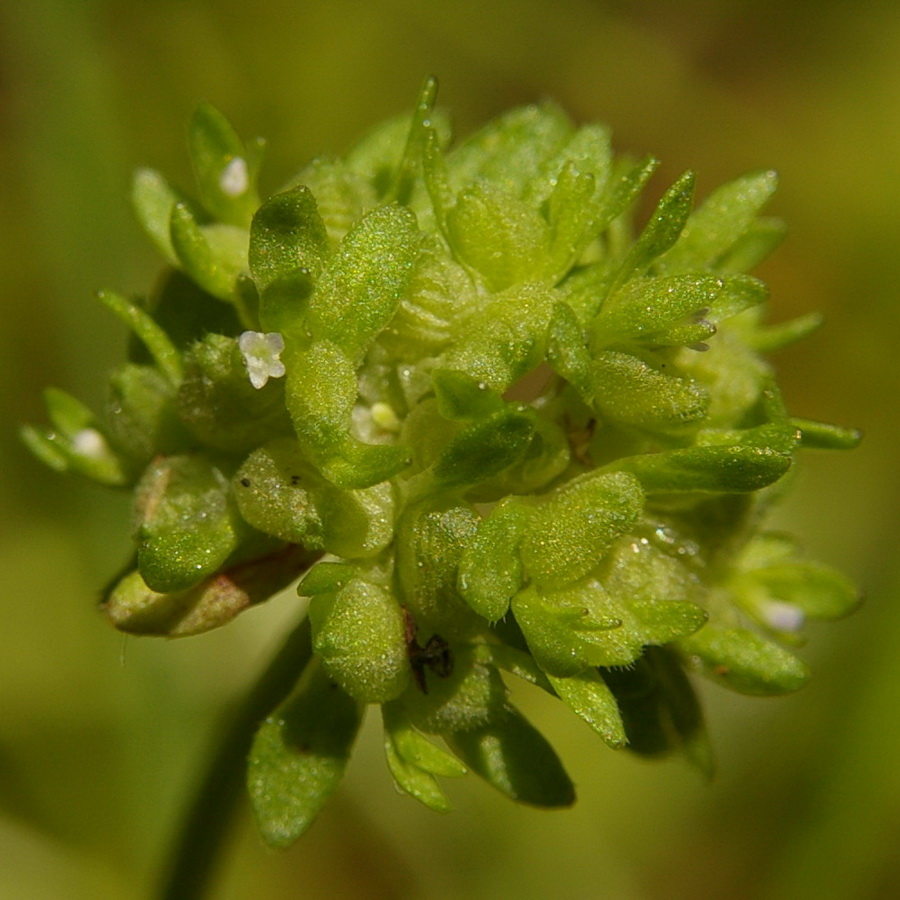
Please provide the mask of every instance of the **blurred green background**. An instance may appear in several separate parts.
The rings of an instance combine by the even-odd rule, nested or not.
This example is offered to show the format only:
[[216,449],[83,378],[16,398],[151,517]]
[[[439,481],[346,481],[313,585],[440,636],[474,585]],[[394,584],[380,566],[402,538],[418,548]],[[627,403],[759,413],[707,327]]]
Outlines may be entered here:
[[259,669],[296,607],[289,595],[216,633],[182,642],[123,639],[93,612],[98,590],[126,557],[126,498],[44,471],[15,440],[18,423],[44,420],[40,392],[51,383],[102,406],[106,371],[121,358],[125,331],[91,296],[101,286],[138,293],[149,288],[159,264],[131,217],[126,195],[133,168],[151,164],[182,184],[190,184],[183,129],[197,100],[211,100],[243,133],[270,139],[263,188],[273,189],[313,154],[340,152],[371,123],[410,106],[424,74],[437,73],[461,134],[513,104],[554,97],[578,119],[609,122],[620,150],[656,154],[664,163],[650,190],[656,198],[684,168],[697,168],[701,196],[723,180],[760,166],[779,169],[783,184],[772,211],[788,220],[793,234],[760,273],[771,284],[773,320],[822,309],[826,327],[776,360],[790,408],[798,415],[862,427],[867,439],[853,454],[807,454],[794,496],[776,523],[799,531],[812,554],[849,572],[864,588],[868,602],[851,620],[817,628],[803,653],[816,670],[812,684],[794,697],[749,700],[703,689],[720,771],[708,784],[678,760],[650,765],[606,749],[584,725],[540,697],[525,698],[530,713],[553,737],[580,791],[574,810],[552,813],[515,808],[471,777],[448,787],[458,809],[443,818],[393,791],[374,727],[366,732],[343,787],[306,838],[285,854],[263,850],[244,809],[213,893],[216,900],[299,898],[686,898],[884,898],[900,896],[900,605],[898,601],[898,284],[900,185],[900,6],[882,2],[590,0],[254,0],[13,0],[0,5],[0,286],[2,292],[0,524],[0,898],[144,898],[155,879],[183,803],[224,710]]

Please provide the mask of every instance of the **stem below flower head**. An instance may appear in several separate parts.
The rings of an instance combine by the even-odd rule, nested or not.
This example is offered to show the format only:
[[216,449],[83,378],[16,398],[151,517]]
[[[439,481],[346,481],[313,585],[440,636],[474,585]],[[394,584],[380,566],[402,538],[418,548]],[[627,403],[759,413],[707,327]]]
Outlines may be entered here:
[[208,890],[220,849],[244,784],[246,762],[254,734],[263,718],[291,691],[312,656],[310,622],[305,617],[292,632],[236,710],[229,716],[222,735],[175,843],[159,894],[160,900],[201,900]]

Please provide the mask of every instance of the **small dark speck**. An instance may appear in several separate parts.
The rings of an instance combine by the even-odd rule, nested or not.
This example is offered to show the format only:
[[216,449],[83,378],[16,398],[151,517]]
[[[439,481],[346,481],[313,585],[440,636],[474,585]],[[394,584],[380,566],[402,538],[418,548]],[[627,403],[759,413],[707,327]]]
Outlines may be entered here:
[[251,483],[250,479],[246,477],[242,477],[240,480],[241,485],[245,487],[250,487]]
[[301,476],[297,475],[291,475],[291,483],[294,487],[295,486],[299,485],[301,481]]

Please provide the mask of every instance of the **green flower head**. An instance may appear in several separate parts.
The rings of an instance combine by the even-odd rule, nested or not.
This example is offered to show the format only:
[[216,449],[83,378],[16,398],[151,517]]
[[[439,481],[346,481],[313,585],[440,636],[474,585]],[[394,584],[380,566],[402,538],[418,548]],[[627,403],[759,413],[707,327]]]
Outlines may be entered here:
[[290,685],[258,730],[249,761],[249,786],[260,829],[272,845],[285,845],[304,832],[339,781],[366,708],[381,708],[388,768],[399,788],[437,811],[450,807],[440,780],[472,771],[513,799],[548,808],[573,802],[573,786],[549,742],[517,709],[510,689],[522,678],[561,700],[609,745],[652,757],[679,750],[704,768],[711,760],[692,677],[701,675],[739,692],[764,695],[796,690],[807,680],[807,667],[794,653],[807,619],[842,617],[857,605],[857,592],[838,572],[807,559],[793,537],[765,529],[766,518],[802,448],[852,448],[856,432],[792,417],[784,407],[767,355],[812,330],[813,317],[774,327],[766,323],[767,287],[748,272],[781,241],[783,225],[760,214],[777,185],[770,170],[741,176],[694,205],[694,175],[688,171],[663,193],[649,219],[635,230],[632,213],[658,162],[614,156],[607,128],[576,124],[552,103],[515,109],[454,146],[429,79],[413,112],[380,124],[342,158],[314,159],[274,195],[260,201],[256,186],[261,144],[245,144],[216,109],[202,105],[191,124],[189,146],[197,182],[194,196],[184,195],[153,170],[137,173],[133,198],[139,220],[169,265],[158,289],[146,299],[99,296],[137,335],[128,360],[111,377],[109,407],[101,417],[59,390],[46,394],[51,428],[25,428],[24,439],[44,462],[133,492],[135,565],[105,596],[102,607],[118,629],[137,634],[184,636],[215,628],[294,583],[300,598]]

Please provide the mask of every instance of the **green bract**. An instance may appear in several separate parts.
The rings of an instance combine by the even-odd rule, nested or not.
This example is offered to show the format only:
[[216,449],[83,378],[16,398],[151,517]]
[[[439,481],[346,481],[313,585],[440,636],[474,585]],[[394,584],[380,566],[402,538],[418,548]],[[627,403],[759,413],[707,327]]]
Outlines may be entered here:
[[428,80],[414,112],[381,125],[341,159],[317,159],[262,203],[257,194],[260,143],[244,144],[217,110],[202,105],[191,124],[189,146],[197,183],[193,198],[148,169],[137,173],[133,197],[140,221],[171,267],[155,293],[136,300],[105,291],[99,298],[135,332],[128,360],[112,377],[108,414],[99,417],[62,391],[47,391],[51,429],[25,428],[26,443],[49,465],[134,491],[135,562],[102,603],[113,624],[126,631],[175,637],[216,627],[295,581],[308,604],[309,627],[291,684],[258,732],[250,755],[249,787],[263,836],[280,847],[303,833],[340,779],[366,705],[381,703],[388,768],[399,788],[436,810],[450,808],[438,779],[472,770],[510,797],[541,807],[573,802],[573,786],[546,738],[518,712],[509,689],[521,678],[556,696],[610,745],[653,756],[679,749],[704,768],[711,761],[689,673],[696,672],[740,692],[771,695],[800,688],[808,669],[793,653],[806,619],[843,617],[858,603],[855,590],[839,573],[807,560],[791,537],[762,530],[765,513],[801,447],[852,448],[857,433],[787,415],[765,353],[804,335],[816,323],[809,317],[772,328],[762,323],[767,287],[746,272],[777,244],[783,228],[758,214],[776,187],[773,172],[751,174],[720,188],[695,209],[690,171],[669,187],[641,230],[632,227],[634,205],[657,163],[615,158],[605,128],[576,125],[552,103],[515,110],[451,149],[447,120],[434,109],[435,83]]

